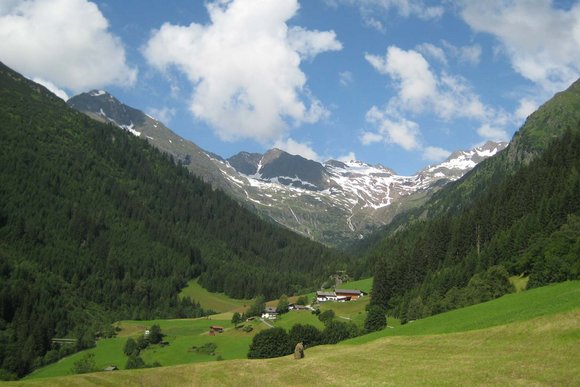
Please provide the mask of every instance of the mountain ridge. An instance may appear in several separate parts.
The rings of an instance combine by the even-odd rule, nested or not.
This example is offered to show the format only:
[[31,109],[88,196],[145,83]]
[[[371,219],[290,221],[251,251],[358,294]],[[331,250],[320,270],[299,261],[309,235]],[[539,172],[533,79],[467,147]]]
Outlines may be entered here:
[[212,185],[224,191],[265,218],[270,219],[294,231],[331,246],[344,246],[371,233],[376,229],[389,223],[395,215],[411,207],[415,207],[447,183],[459,178],[479,162],[504,148],[504,143],[491,143],[480,150],[457,151],[442,163],[427,167],[412,176],[399,176],[392,169],[379,165],[370,165],[361,161],[348,161],[328,160],[322,163],[315,161],[274,148],[262,154],[242,151],[226,159],[206,151],[177,135],[160,122],[133,108],[126,106],[105,91],[94,90],[71,98],[68,102],[70,106],[100,121],[112,123],[151,143]]

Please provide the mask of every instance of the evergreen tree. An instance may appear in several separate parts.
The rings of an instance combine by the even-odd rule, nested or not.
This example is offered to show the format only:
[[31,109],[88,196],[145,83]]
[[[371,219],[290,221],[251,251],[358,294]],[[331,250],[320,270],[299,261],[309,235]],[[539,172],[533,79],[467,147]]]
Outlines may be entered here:
[[367,309],[367,315],[365,319],[364,328],[366,332],[372,332],[381,330],[385,328],[387,324],[387,320],[386,317],[385,312],[380,306],[376,305],[369,305]]
[[286,295],[282,295],[280,298],[276,308],[277,313],[283,314],[284,313],[288,312],[289,304],[288,298]]
[[242,317],[239,312],[234,312],[232,317],[231,322],[237,329],[238,324],[239,324],[243,321]]

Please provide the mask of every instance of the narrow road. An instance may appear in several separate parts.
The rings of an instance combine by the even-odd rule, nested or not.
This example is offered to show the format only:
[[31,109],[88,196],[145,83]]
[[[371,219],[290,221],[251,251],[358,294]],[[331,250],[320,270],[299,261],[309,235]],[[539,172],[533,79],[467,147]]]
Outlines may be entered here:
[[272,325],[264,319],[261,319],[261,320],[263,323],[271,328],[274,328],[274,326]]

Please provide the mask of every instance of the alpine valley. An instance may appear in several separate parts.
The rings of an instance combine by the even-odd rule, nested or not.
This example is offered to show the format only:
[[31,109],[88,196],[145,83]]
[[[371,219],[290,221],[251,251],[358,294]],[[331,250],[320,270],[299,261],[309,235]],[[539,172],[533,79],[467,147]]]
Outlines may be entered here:
[[239,202],[261,215],[305,236],[328,245],[344,247],[369,235],[380,227],[389,224],[396,215],[425,203],[432,195],[449,182],[457,180],[483,160],[496,154],[507,146],[506,142],[488,142],[474,149],[454,152],[442,163],[429,166],[411,176],[402,176],[382,165],[370,165],[361,161],[353,160],[345,162],[332,160],[321,163],[274,148],[263,154],[242,152],[226,159],[202,149],[198,146],[174,133],[161,122],[137,109],[127,106],[105,91],[95,90],[68,99],[68,105],[95,119],[121,127],[136,136],[145,139],[163,152],[170,154],[177,162],[185,166],[194,174],[233,197]]
[[[265,372],[280,370],[278,384],[341,384],[374,385],[388,373],[402,373],[392,384],[519,384],[578,385],[578,327],[580,251],[580,79],[533,112],[508,145],[489,143],[472,151],[456,152],[442,164],[431,166],[413,176],[400,176],[387,168],[355,161],[318,163],[274,149],[262,154],[240,153],[225,160],[180,137],[153,118],[123,104],[102,90],[74,97],[68,103],[0,63],[0,251],[0,380],[31,378],[30,385],[182,385],[260,383]],[[362,297],[346,302],[313,302],[313,291],[324,288],[323,294],[348,276],[356,281],[344,284]],[[308,357],[297,362],[287,357],[299,342],[307,343]],[[310,239],[336,245],[352,242],[350,252],[333,248]],[[118,368],[124,371],[94,375],[96,371]],[[279,313],[281,317],[271,321],[263,312]],[[528,290],[516,294],[515,283]],[[271,361],[241,359],[279,357]],[[460,359],[462,373],[454,367]],[[162,366],[149,370],[128,370]]]

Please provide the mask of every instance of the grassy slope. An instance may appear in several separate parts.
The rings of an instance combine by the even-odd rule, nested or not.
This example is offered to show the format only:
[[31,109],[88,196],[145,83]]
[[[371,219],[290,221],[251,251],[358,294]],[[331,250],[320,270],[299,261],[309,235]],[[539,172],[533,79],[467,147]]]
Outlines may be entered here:
[[148,370],[82,375],[66,378],[47,379],[23,384],[44,386],[57,385],[155,385],[162,386],[185,385],[261,385],[267,375],[268,385],[375,385],[379,384],[394,385],[440,384],[459,385],[493,384],[512,385],[578,385],[580,381],[580,364],[577,360],[580,356],[580,329],[578,325],[580,311],[576,309],[553,316],[546,316],[530,320],[477,331],[440,335],[401,337],[384,337],[363,345],[320,346],[307,350],[305,359],[299,361],[293,360],[291,356],[267,360],[236,360],[224,362],[212,362]]
[[181,297],[189,296],[193,300],[200,303],[203,309],[210,309],[219,312],[237,311],[242,312],[248,306],[252,304],[253,300],[243,300],[233,299],[222,293],[212,293],[207,290],[197,283],[196,279],[188,282],[188,286],[181,291],[180,296]]
[[433,316],[398,327],[355,338],[344,343],[358,344],[366,343],[383,336],[408,335],[427,335],[460,332],[481,329],[532,319],[537,317],[571,311],[580,307],[580,281],[569,281],[567,282],[507,295],[495,300]]
[[[29,375],[26,379],[34,379],[66,375],[70,374],[74,363],[78,360],[87,352],[91,352],[95,354],[96,365],[99,370],[113,364],[117,365],[120,369],[124,369],[127,359],[122,350],[128,336],[136,338],[143,333],[145,329],[154,324],[159,324],[170,345],[163,347],[154,345],[140,353],[146,363],[160,362],[164,366],[212,361],[217,357],[207,355],[203,355],[190,351],[192,346],[200,346],[205,343],[210,342],[217,344],[216,354],[225,359],[234,359],[245,358],[253,336],[257,332],[268,327],[258,322],[254,322],[254,330],[251,334],[235,330],[229,320],[218,320],[213,315],[210,319],[190,319],[139,321],[124,321],[119,324],[122,329],[117,338],[100,340],[95,348],[72,355],[54,364],[45,367]],[[207,334],[210,325],[220,325],[227,329],[224,333],[213,337]]]
[[[308,349],[306,361],[294,362],[287,358],[259,361],[235,360],[219,363],[211,362],[141,371],[120,372],[114,375],[102,373],[65,379],[41,379],[38,385],[81,384],[99,383],[110,384],[149,384],[170,385],[206,382],[210,384],[257,383],[262,374],[270,374],[274,384],[288,384],[290,380],[300,384],[343,384],[347,381],[360,384],[375,384],[379,381],[391,381],[395,384],[436,384],[513,383],[578,384],[580,372],[576,359],[580,354],[580,280],[509,295],[490,302],[446,313],[350,340],[335,346],[325,346]],[[218,351],[225,359],[244,358],[250,338],[232,329],[217,337],[209,337],[191,327],[198,323],[204,331],[209,325],[219,323],[229,328],[227,321],[211,320],[168,320],[159,322],[168,335],[184,335],[187,345],[160,363],[165,365],[214,359],[201,359],[201,354],[192,360],[186,350],[190,346],[212,341],[218,344]],[[316,323],[316,319],[309,313],[298,312],[284,317],[276,324],[285,328],[294,323]],[[155,322],[125,322],[124,332],[139,333],[143,327]],[[142,356],[149,362],[160,359],[146,354]],[[125,340],[121,338],[119,348],[113,350],[120,353]],[[178,349],[178,343],[172,343],[167,349]],[[256,323],[256,330],[264,329],[264,325]],[[462,373],[456,373],[456,365],[462,368]],[[272,373],[270,367],[276,367],[277,373]],[[33,377],[50,376],[36,373]],[[73,360],[65,370],[70,370]],[[339,361],[348,357],[349,362]],[[235,335],[245,336],[238,340]],[[174,363],[167,359],[177,359]]]

